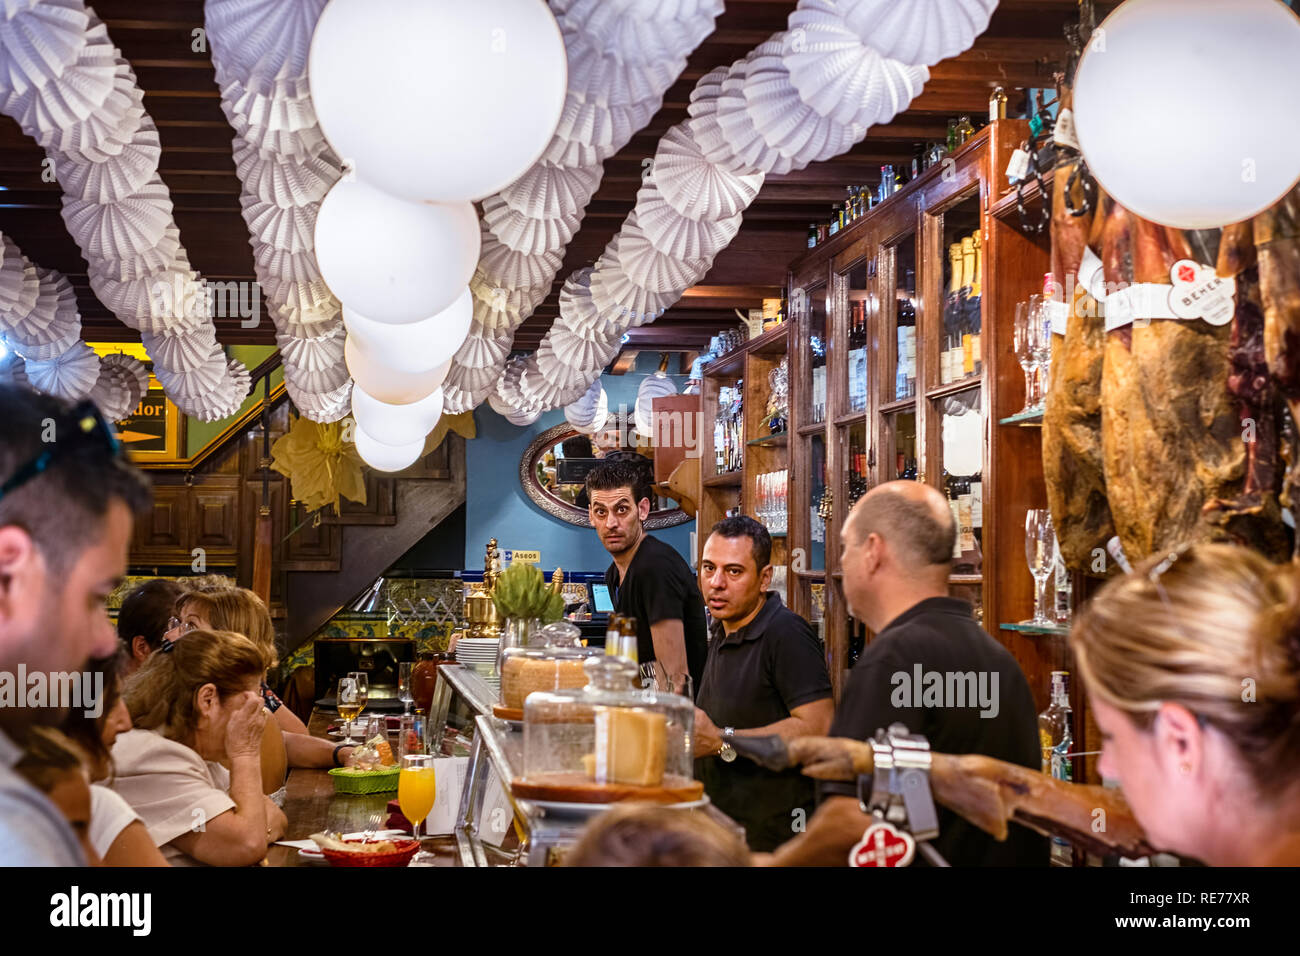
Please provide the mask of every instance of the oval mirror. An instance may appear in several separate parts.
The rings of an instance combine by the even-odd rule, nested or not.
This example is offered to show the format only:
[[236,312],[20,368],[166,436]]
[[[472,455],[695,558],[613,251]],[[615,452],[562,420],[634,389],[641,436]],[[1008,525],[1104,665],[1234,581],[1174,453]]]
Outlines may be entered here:
[[[582,435],[566,422],[548,429],[536,437],[521,457],[519,475],[522,486],[532,501],[549,514],[575,526],[590,528],[584,480],[587,471],[605,456],[615,452],[629,452],[634,450],[623,446],[635,425],[611,416],[609,427],[593,436]],[[651,512],[645,524],[646,530],[655,530],[679,525],[694,520],[694,516],[685,512],[670,498],[654,497],[651,503]],[[654,462],[644,457],[651,476]]]

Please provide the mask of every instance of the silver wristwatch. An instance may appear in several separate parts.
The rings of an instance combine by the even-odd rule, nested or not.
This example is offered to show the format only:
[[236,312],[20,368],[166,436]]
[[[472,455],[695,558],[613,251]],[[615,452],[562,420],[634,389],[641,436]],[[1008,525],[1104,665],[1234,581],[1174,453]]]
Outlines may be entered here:
[[738,755],[734,749],[729,741],[734,737],[735,731],[734,727],[725,727],[722,731],[722,742],[719,754],[720,759],[729,763],[734,761]]

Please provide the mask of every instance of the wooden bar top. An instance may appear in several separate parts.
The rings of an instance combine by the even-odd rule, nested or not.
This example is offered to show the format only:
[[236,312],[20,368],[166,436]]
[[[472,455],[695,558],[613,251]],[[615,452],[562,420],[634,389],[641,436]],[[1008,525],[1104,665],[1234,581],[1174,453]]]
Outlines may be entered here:
[[[335,794],[333,779],[325,769],[290,769],[286,786],[287,794],[283,809],[289,822],[284,840],[307,840],[313,833],[336,831],[346,833],[366,830],[371,814],[381,813],[381,829],[387,827],[388,802],[396,798],[396,791],[369,795]],[[423,839],[424,850],[435,855],[435,866],[457,866],[459,862],[454,836],[444,835]],[[266,862],[271,866],[323,866],[327,864],[303,860],[296,848],[274,845],[269,848]],[[311,735],[327,739],[326,729],[338,719],[334,712],[315,709],[307,726]]]

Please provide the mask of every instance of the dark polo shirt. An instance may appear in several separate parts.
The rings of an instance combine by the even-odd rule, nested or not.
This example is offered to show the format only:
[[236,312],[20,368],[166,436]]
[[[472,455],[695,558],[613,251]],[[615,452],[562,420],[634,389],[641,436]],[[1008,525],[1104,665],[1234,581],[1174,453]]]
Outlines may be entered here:
[[682,620],[688,668],[695,688],[699,689],[707,650],[707,634],[703,599],[696,577],[680,554],[672,547],[647,534],[640,542],[624,577],[620,583],[618,565],[611,563],[605,575],[616,613],[636,618],[638,638],[638,657],[644,673],[653,674],[646,666],[656,659],[650,626],[666,620]]
[[[866,740],[896,721],[927,738],[932,751],[956,755],[982,754],[1039,771],[1041,755],[1033,697],[1024,674],[1013,656],[974,620],[969,603],[945,596],[923,600],[891,621],[865,649],[847,681],[829,736]],[[946,808],[937,806],[940,835],[932,843],[952,866],[1048,865],[1048,840],[1021,825],[1010,824],[1008,838],[1002,843]],[[982,679],[992,707],[976,701],[926,701],[916,686],[918,676],[931,672],[969,674]],[[820,793],[857,796],[854,784],[822,783]]]
[[[709,652],[696,703],[719,728],[731,726],[738,730],[765,726],[790,717],[793,708],[833,696],[822,644],[808,622],[785,607],[776,592],[768,592],[763,608],[748,625],[726,636],[720,622],[713,622]],[[796,835],[812,812],[816,794],[812,780],[796,770],[775,773],[741,756],[729,764],[714,755],[696,760],[696,773],[714,804],[745,828],[750,849],[767,853]]]

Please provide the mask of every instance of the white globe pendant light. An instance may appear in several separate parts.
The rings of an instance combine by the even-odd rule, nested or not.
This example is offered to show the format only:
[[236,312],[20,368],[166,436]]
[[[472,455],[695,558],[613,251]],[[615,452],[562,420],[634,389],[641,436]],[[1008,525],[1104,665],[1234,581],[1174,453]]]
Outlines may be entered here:
[[358,428],[377,441],[389,446],[405,446],[417,441],[422,442],[437,423],[443,412],[444,396],[440,386],[425,398],[406,404],[393,404],[380,401],[355,384],[352,394],[352,412]]
[[1294,121],[1294,69],[1300,61],[1300,17],[1276,0],[1128,0],[1103,22],[1085,48],[1072,89],[1077,137],[1092,174],[1116,202],[1149,221],[1184,229],[1214,228],[1247,219],[1271,206],[1300,179],[1300,124]]
[[473,315],[473,298],[467,285],[460,297],[442,312],[413,323],[398,325],[378,322],[351,309],[345,304],[342,312],[349,339],[354,339],[365,352],[395,371],[413,374],[424,372],[445,363],[454,356],[464,342],[469,332]]
[[462,294],[472,276],[480,253],[480,232],[476,213],[471,203],[419,203],[400,200],[358,179],[343,179],[334,185],[321,204],[315,229],[315,251],[320,270],[333,295],[375,322],[402,324],[417,322],[447,309]]
[[419,459],[424,447],[426,436],[421,436],[418,440],[399,446],[386,445],[378,441],[358,426],[354,430],[354,438],[358,454],[369,465],[377,470],[387,472],[399,472],[412,465]]
[[359,177],[387,191],[410,200],[464,201],[491,195],[514,181],[540,157],[556,128],[565,102],[567,63],[562,35],[544,0],[469,0],[433,3],[426,0],[330,0],[315,27],[308,62],[312,101],[323,132],[336,152],[352,165]]
[[344,356],[348,370],[356,385],[378,400],[392,404],[407,404],[421,400],[440,387],[450,372],[451,359],[428,371],[413,373],[399,372],[373,356],[350,337],[345,341]]

